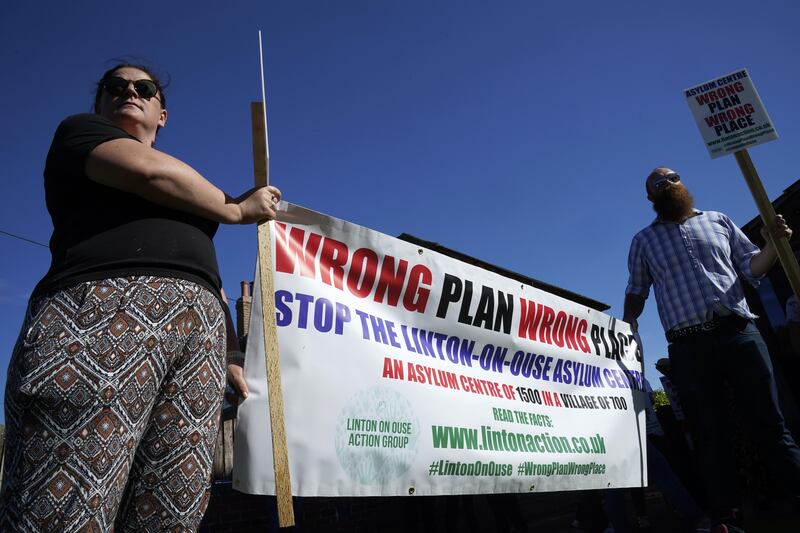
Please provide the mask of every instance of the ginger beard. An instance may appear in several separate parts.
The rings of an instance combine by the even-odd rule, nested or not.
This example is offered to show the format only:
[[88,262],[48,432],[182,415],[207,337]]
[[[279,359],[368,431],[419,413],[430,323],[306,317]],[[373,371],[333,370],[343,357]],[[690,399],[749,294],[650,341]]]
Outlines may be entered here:
[[678,222],[691,215],[694,207],[694,200],[686,187],[680,183],[675,183],[658,192],[653,201],[653,208],[660,218],[669,221]]

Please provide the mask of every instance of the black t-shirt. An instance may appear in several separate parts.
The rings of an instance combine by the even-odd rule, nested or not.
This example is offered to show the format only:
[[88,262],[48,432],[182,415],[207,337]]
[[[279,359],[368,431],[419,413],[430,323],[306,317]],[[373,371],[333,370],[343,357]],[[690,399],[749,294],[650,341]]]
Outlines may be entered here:
[[52,259],[50,269],[34,290],[34,295],[41,295],[85,281],[137,275],[152,275],[184,279],[201,284],[218,295],[221,284],[215,251],[212,243],[218,224],[207,219],[158,205],[138,196],[94,182],[85,173],[86,158],[93,149],[104,142],[121,138],[136,139],[104,117],[94,114],[68,116],[57,128],[47,157],[44,175],[46,202],[54,227],[50,243]]

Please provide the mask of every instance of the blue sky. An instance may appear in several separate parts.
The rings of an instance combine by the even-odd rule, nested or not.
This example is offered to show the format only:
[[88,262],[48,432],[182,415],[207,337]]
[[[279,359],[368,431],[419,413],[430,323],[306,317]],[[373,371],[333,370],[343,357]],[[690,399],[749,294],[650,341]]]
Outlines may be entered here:
[[[734,158],[709,159],[681,90],[743,67],[749,70],[781,138],[750,151],[769,195],[774,198],[799,177],[795,162],[800,132],[797,122],[800,42],[796,29],[800,4],[787,1],[740,2],[440,1],[299,1],[213,3],[205,1],[131,4],[88,2],[9,3],[0,18],[0,101],[4,102],[0,150],[0,230],[47,243],[52,228],[43,200],[42,169],[55,126],[67,115],[90,110],[95,80],[118,56],[144,57],[172,78],[167,91],[170,116],[157,147],[188,162],[225,191],[237,195],[252,185],[249,101],[260,99],[257,30],[264,31],[272,181],[289,201],[393,235],[404,231],[610,304],[610,314],[621,317],[628,247],[633,234],[654,218],[642,183],[652,167],[665,164],[680,172],[700,208],[724,211],[741,225],[757,213]],[[50,264],[46,249],[0,234],[0,369],[5,369],[22,320],[28,295]],[[238,295],[238,281],[251,278],[256,252],[255,227],[222,226],[216,241],[224,283],[231,295]],[[656,375],[651,364],[667,352],[652,296],[640,322],[649,375]]]

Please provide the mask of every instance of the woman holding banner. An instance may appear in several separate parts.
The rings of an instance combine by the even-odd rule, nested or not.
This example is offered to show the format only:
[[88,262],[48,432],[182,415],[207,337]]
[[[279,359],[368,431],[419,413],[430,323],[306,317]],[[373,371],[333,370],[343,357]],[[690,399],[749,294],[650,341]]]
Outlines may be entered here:
[[104,73],[97,85],[93,114],[74,115],[62,121],[55,133],[44,170],[46,202],[54,227],[50,243],[52,266],[33,292],[8,371],[5,401],[7,432],[4,481],[0,495],[0,531],[135,531],[196,530],[206,506],[225,374],[226,323],[229,347],[235,348],[236,340],[221,288],[213,239],[219,223],[247,224],[273,218],[280,191],[273,187],[254,188],[238,198],[231,198],[183,162],[153,148],[157,133],[167,122],[166,100],[161,84],[150,68],[122,63]]

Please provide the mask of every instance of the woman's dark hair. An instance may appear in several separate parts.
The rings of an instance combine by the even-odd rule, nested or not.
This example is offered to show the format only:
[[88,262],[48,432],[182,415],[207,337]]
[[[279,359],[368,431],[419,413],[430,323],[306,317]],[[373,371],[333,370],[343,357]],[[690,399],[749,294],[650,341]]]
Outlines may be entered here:
[[163,89],[165,86],[159,79],[152,68],[144,65],[125,62],[120,62],[105,72],[97,83],[93,108],[94,113],[98,112],[101,95],[103,91],[103,82],[118,70],[124,68],[131,68],[139,70],[147,74],[157,85],[162,109],[166,109],[166,98]]

